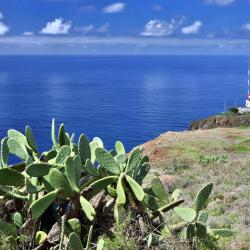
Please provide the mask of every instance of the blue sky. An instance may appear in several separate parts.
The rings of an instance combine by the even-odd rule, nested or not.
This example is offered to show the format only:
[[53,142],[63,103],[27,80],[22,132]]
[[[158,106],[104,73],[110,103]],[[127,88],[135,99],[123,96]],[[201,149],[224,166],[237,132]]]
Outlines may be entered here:
[[250,0],[131,0],[121,1],[99,0],[0,0],[0,54],[120,54],[250,54]]

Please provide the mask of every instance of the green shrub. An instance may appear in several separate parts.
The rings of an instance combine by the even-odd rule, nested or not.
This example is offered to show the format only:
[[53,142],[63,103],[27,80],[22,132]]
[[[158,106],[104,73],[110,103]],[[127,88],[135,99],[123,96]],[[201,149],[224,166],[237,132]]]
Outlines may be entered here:
[[[127,154],[122,143],[117,141],[113,150],[105,149],[102,140],[96,137],[90,142],[83,133],[75,143],[74,134],[70,135],[66,132],[65,127],[62,123],[57,136],[54,119],[53,119],[51,133],[53,147],[44,152],[40,152],[31,128],[27,126],[24,134],[12,129],[8,130],[8,135],[1,142],[0,175],[0,193],[4,204],[13,203],[12,209],[9,205],[4,208],[6,212],[0,219],[0,228],[8,237],[2,237],[2,245],[7,248],[15,247],[23,249],[30,249],[36,247],[50,249],[56,246],[60,250],[67,248],[72,250],[89,249],[97,245],[97,250],[117,248],[124,249],[141,249],[150,248],[162,244],[161,230],[167,225],[164,219],[166,213],[174,210],[185,221],[181,230],[187,230],[188,239],[192,239],[191,246],[200,235],[213,236],[214,232],[209,229],[199,221],[201,211],[205,213],[206,205],[212,189],[212,184],[206,185],[198,194],[195,201],[195,208],[177,208],[185,201],[180,195],[180,190],[176,190],[171,194],[167,193],[163,185],[158,177],[151,178],[151,183],[145,187],[144,179],[150,171],[149,158],[143,154],[143,148],[137,148]],[[20,163],[12,165],[9,161],[9,155],[14,155],[20,159]],[[216,235],[229,236],[231,231],[216,229]],[[169,232],[172,237],[177,236],[181,239],[183,235],[176,233],[174,224]],[[136,236],[130,232],[136,232]],[[156,240],[152,240],[153,235]]]

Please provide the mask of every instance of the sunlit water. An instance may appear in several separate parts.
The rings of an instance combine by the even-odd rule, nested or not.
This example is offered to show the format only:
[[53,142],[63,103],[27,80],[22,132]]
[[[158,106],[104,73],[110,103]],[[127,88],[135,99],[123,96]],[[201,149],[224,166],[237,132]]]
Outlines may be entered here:
[[120,56],[85,57],[67,56],[1,56],[0,64],[0,137],[4,137],[8,128],[23,130],[26,124],[31,125],[42,150],[51,145],[50,132],[51,118],[55,117],[58,124],[63,121],[69,132],[84,133],[90,138],[97,135],[103,139],[107,147],[111,148],[116,140],[122,140],[128,149],[153,138],[169,130],[185,130],[191,121],[223,111],[225,106],[243,105],[247,89],[247,57],[231,56],[175,56]]

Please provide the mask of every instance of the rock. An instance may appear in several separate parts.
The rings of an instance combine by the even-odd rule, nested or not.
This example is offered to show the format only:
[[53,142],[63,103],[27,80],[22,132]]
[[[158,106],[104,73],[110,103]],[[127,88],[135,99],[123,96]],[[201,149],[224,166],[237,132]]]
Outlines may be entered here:
[[221,115],[209,117],[208,118],[192,122],[189,127],[189,130],[193,131],[194,130],[203,129],[201,130],[207,129],[211,129],[219,127],[233,127],[246,126],[250,126],[250,116],[249,114],[245,114],[243,115],[237,115],[223,116]]
[[172,193],[174,191],[177,181],[177,177],[173,175],[160,175],[159,178],[161,181],[163,185],[168,193]]
[[226,203],[230,203],[237,199],[239,195],[238,193],[234,192],[229,192],[224,194],[224,199],[222,200]]

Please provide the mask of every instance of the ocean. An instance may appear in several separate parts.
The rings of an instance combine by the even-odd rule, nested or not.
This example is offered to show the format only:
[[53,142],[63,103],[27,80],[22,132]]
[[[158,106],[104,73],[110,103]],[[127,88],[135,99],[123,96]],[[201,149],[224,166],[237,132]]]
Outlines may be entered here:
[[152,139],[167,131],[181,131],[187,129],[191,121],[199,119],[222,112],[227,108],[234,105],[244,105],[247,92],[247,77],[248,57],[242,56],[0,56],[0,138],[4,137],[8,129],[12,128],[23,131],[27,123],[31,126],[36,137],[41,151],[51,146],[50,129],[52,117],[56,119],[57,127],[63,121],[69,133],[75,132],[77,136],[84,132],[90,140],[95,136],[101,137],[108,149],[112,148],[116,140],[121,140],[129,150],[135,146]]

